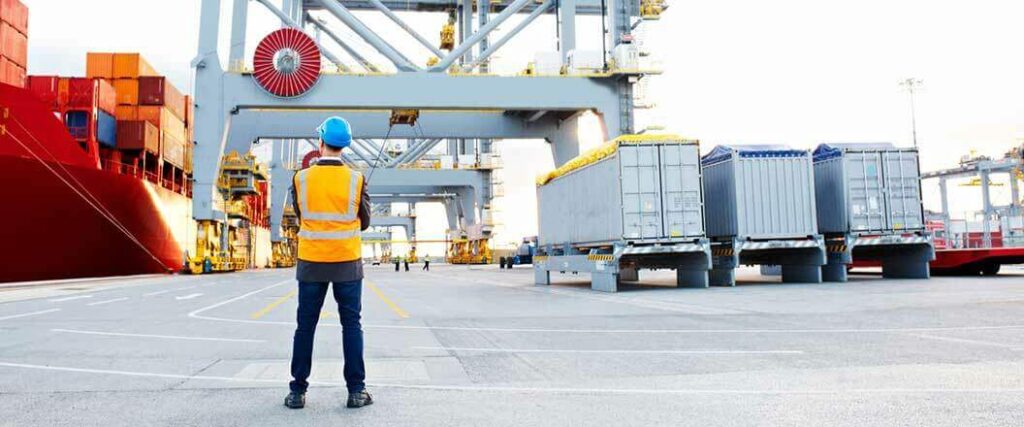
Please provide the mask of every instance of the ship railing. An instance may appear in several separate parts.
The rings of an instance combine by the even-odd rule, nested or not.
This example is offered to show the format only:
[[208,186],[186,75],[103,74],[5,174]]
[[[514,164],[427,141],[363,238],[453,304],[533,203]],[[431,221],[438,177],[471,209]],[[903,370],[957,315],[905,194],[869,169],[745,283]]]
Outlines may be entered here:
[[142,169],[134,165],[131,165],[107,159],[101,162],[101,164],[104,170],[112,171],[124,175],[133,176],[138,178],[142,178]]

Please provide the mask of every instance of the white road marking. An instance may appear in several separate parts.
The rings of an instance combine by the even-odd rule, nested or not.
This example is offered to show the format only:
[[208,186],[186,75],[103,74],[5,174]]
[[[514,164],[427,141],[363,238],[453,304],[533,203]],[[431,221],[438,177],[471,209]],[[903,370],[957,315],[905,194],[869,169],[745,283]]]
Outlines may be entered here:
[[939,336],[927,334],[910,334],[910,336],[927,339],[941,341],[964,344],[969,344],[994,347],[1011,349],[1014,350],[1024,350],[1024,347],[1019,345],[1015,345],[978,340],[949,337]]
[[[797,389],[653,389],[649,388],[633,389],[545,387],[468,386],[448,385],[426,385],[373,383],[367,384],[372,387],[440,391],[493,392],[575,394],[686,395],[833,395],[866,394],[888,395],[895,394],[1019,394],[1024,393],[1024,387],[1010,388],[906,388]],[[82,373],[159,378],[194,380],[205,380],[246,383],[280,383],[281,379],[264,379],[158,373],[131,371],[95,369],[0,362],[0,367]],[[339,382],[311,381],[311,385],[340,386],[345,384]]]
[[154,296],[159,295],[170,292],[172,291],[169,289],[165,289],[167,290],[164,290],[143,294],[143,296]]
[[465,352],[502,353],[553,353],[576,354],[647,354],[670,355],[731,355],[750,354],[754,355],[767,354],[784,354],[789,355],[804,354],[804,351],[792,350],[585,350],[563,349],[525,349],[503,348],[481,348],[459,347],[442,347],[414,346],[413,349]]
[[94,296],[92,295],[79,295],[77,296],[73,296],[54,299],[48,300],[51,302],[62,302],[75,300],[82,299],[91,298]]
[[62,310],[58,308],[43,310],[39,311],[19,314],[0,317],[0,320],[5,320],[18,318],[31,316],[45,314],[60,311]]
[[203,293],[194,293],[188,295],[175,297],[176,300],[186,300],[195,298],[204,295]]
[[118,298],[90,303],[86,305],[90,306],[94,306],[117,302],[126,300],[130,299],[127,297],[121,297],[123,298]]
[[265,343],[266,340],[225,338],[205,337],[175,336],[165,335],[143,334],[124,333],[97,331],[74,330],[66,329],[51,329],[51,331],[56,332],[91,335],[114,336],[131,337],[154,338],[178,340],[208,341],[223,342],[252,343]]
[[[374,324],[362,324],[363,329],[424,330],[511,333],[554,333],[577,334],[819,334],[858,333],[902,333],[925,332],[1002,330],[1024,329],[1024,324],[1006,325],[986,325],[935,327],[930,327],[839,329],[815,328],[807,329],[591,329],[553,328],[475,327],[410,325]],[[294,279],[288,279],[209,306],[200,308],[188,313],[188,317],[199,319],[224,322],[269,325],[295,326],[295,322],[241,319],[208,316],[200,314],[246,298],[269,289],[289,283],[294,283]],[[339,324],[329,322],[318,325],[329,327],[341,327]]]

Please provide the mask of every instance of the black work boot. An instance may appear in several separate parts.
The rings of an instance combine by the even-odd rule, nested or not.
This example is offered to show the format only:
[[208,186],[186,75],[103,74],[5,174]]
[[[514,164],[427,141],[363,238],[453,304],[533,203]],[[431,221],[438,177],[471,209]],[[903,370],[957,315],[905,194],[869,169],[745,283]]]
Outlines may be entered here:
[[371,405],[373,402],[372,396],[365,390],[353,393],[350,393],[347,402],[347,408],[359,408],[364,406]]
[[305,393],[291,391],[284,401],[285,406],[292,409],[300,409],[304,407],[305,403]]

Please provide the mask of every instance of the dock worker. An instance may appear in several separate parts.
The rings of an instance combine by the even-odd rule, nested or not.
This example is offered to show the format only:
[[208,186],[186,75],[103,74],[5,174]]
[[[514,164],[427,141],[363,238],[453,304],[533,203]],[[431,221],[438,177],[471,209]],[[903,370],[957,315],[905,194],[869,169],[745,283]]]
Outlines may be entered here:
[[369,227],[371,211],[366,182],[361,174],[349,168],[341,160],[342,150],[352,143],[351,127],[347,121],[339,117],[330,117],[318,127],[320,158],[311,166],[296,173],[292,185],[293,202],[299,222],[297,266],[298,294],[297,328],[294,336],[291,372],[290,392],[285,400],[285,406],[295,409],[303,408],[311,369],[315,330],[329,285],[338,307],[342,333],[344,361],[343,373],[348,391],[347,407],[356,408],[372,404],[372,398],[365,388],[364,344],[360,321],[363,271],[361,259],[361,232]]
[[430,263],[429,255],[425,255],[424,260],[424,266],[423,266],[422,270],[427,271],[429,271],[429,267]]

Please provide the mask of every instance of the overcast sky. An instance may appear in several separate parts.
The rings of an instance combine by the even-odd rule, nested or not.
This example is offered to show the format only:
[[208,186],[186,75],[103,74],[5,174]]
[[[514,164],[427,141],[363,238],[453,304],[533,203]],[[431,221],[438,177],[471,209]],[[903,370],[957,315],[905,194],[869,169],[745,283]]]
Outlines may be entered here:
[[[827,141],[887,141],[909,146],[911,133],[908,100],[896,83],[911,75],[924,81],[924,89],[917,95],[918,133],[924,170],[954,166],[959,157],[972,149],[998,157],[1024,138],[1024,57],[1019,46],[1024,38],[1024,2],[1017,0],[944,1],[940,0],[673,0],[663,19],[645,28],[645,42],[666,71],[651,82],[649,93],[657,108],[642,115],[641,122],[665,125],[670,130],[702,140],[705,152],[718,143],[781,143],[808,148]],[[189,64],[196,51],[199,0],[23,0],[31,8],[29,72],[33,74],[84,74],[84,51],[141,51],[181,88],[191,87]],[[498,145],[506,158],[504,214],[508,228],[504,241],[536,232],[532,178],[551,165],[544,143],[515,141]],[[537,50],[554,50],[552,19],[541,19],[532,26],[529,34],[508,44],[494,61],[498,70],[521,70]],[[427,54],[382,18],[367,16],[366,21],[399,46],[407,48],[415,62],[426,62]],[[258,39],[275,28],[274,18],[255,3],[251,4],[250,51]],[[580,19],[580,48],[600,47],[599,28],[594,19]],[[429,39],[436,41],[443,14],[408,19]],[[230,1],[224,1],[224,21],[230,16]]]

